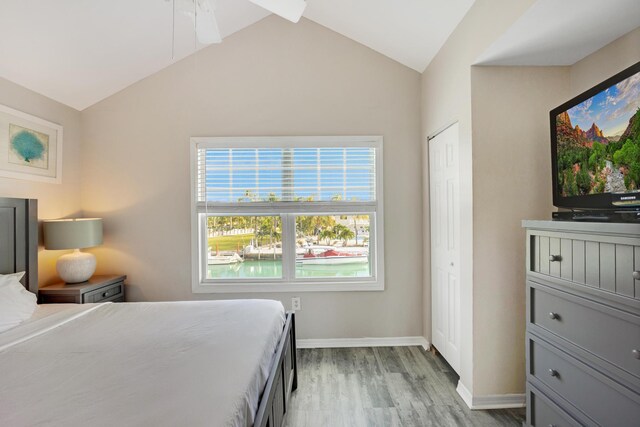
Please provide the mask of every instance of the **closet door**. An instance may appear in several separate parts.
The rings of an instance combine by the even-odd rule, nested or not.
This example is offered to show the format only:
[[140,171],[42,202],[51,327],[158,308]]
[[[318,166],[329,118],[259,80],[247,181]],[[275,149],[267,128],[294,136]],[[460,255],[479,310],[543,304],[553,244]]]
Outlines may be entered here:
[[458,149],[459,145],[458,124],[456,123],[429,140],[430,223],[431,235],[431,272],[432,336],[433,344],[453,368],[459,373],[460,361],[460,245],[460,225],[459,162]]

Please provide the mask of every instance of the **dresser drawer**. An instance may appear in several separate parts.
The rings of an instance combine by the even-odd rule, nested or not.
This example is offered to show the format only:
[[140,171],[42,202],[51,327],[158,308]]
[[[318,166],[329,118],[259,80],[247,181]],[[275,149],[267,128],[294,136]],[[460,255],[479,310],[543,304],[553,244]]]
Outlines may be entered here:
[[529,242],[530,259],[529,264],[530,271],[567,280],[582,285],[623,296],[632,298],[640,299],[640,280],[634,279],[634,271],[640,271],[640,246],[629,244],[615,243],[611,241],[598,241],[579,238],[575,235],[560,233],[540,232],[540,234],[531,234]]
[[640,317],[570,294],[529,282],[530,301],[529,320],[531,324],[553,333],[563,338],[597,356],[607,363],[611,363],[639,379],[640,379],[640,333]]
[[530,419],[528,423],[530,426],[543,427],[551,426],[558,427],[581,427],[583,424],[576,420],[552,402],[536,389],[529,385],[528,390],[529,397],[528,404],[530,407]]
[[84,303],[94,303],[117,300],[124,297],[124,282],[119,282],[88,293],[84,294]]
[[552,390],[596,423],[604,426],[637,427],[640,419],[640,396],[627,389],[551,345],[530,334],[528,335],[530,360],[529,373],[532,382],[538,381]]

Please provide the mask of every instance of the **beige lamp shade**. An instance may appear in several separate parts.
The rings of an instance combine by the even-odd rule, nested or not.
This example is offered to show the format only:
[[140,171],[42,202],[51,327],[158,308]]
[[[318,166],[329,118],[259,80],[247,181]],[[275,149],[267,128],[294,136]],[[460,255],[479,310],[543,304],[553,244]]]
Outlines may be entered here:
[[44,232],[44,247],[49,250],[78,249],[86,248],[101,245],[103,241],[103,230],[101,218],[81,218],[77,219],[46,220],[43,222]]

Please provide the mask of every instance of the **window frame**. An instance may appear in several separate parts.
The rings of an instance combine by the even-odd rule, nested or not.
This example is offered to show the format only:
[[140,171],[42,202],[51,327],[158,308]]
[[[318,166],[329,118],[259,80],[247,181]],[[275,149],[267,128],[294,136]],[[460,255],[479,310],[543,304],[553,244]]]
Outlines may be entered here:
[[[248,293],[271,292],[363,291],[384,291],[384,241],[383,190],[383,136],[308,136],[296,137],[190,137],[191,193],[191,229],[192,293]],[[198,202],[198,149],[207,147],[218,148],[288,148],[363,147],[375,149],[375,190],[376,200],[371,202],[278,202],[216,203],[211,212],[202,212],[202,202]],[[295,279],[295,256],[284,256],[296,249],[295,219],[297,215],[348,215],[353,214],[370,214],[370,228],[374,230],[369,241],[371,277]],[[282,218],[282,245],[283,249],[282,266],[283,278],[239,279],[206,279],[208,242],[206,234],[206,217],[211,216],[277,215]]]

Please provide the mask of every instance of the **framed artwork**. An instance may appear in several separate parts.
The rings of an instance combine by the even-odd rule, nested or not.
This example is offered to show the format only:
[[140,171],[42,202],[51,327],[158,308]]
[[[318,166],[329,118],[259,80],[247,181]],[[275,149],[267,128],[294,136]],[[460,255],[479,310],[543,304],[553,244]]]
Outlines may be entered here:
[[62,161],[63,127],[59,125],[5,106],[0,105],[0,177],[4,177],[60,184],[62,180]]

